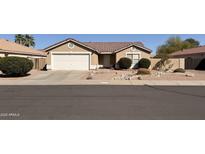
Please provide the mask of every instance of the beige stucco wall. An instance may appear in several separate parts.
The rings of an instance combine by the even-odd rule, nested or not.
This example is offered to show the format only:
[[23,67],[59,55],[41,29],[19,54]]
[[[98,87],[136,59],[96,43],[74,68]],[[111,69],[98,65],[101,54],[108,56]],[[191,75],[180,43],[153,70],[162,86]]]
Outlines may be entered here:
[[4,53],[0,53],[0,57],[5,57],[5,54]]
[[32,60],[33,64],[33,69],[41,70],[45,67],[46,61],[46,59],[44,58],[30,58],[28,59]]
[[176,56],[180,58],[181,57],[183,57],[185,60],[185,69],[196,69],[196,68],[199,64],[201,61],[201,60],[205,58],[205,53],[200,53],[202,54],[194,54],[188,55]]
[[59,46],[53,49],[48,51],[48,55],[46,59],[46,61],[47,65],[51,65],[51,52],[90,52],[91,54],[91,65],[98,65],[98,54],[93,52],[93,51],[90,50],[85,48],[85,47],[79,45],[75,43],[73,44],[75,44],[74,48],[70,49],[67,45],[69,44],[67,43],[64,44]]
[[140,58],[146,58],[150,59],[151,55],[152,54],[148,53],[141,49],[137,48],[136,51],[132,51],[131,48],[132,47],[128,48],[117,53],[116,54],[116,62],[118,62],[120,58],[125,57],[126,57],[126,53],[129,52],[140,52],[141,56]]
[[[185,66],[185,59],[183,58],[172,58],[168,59],[170,60],[169,66],[171,64],[173,64],[172,68],[170,69],[174,70],[178,68],[183,68],[184,70]],[[159,58],[151,58],[150,61],[151,59],[151,64],[150,68],[153,69],[153,68],[157,63],[158,62],[162,59]]]

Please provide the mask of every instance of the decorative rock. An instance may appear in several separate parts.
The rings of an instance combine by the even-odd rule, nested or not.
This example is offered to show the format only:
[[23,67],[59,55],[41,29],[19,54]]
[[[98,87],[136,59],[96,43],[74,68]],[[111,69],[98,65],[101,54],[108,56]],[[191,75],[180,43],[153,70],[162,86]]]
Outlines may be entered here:
[[130,77],[129,76],[125,76],[124,79],[126,80],[130,80]]
[[157,77],[161,77],[161,75],[166,74],[160,71],[156,72],[155,75]]
[[93,75],[95,75],[93,73],[89,73],[86,79],[89,80],[93,79]]
[[132,76],[128,79],[131,80],[135,79],[134,78],[134,76]]
[[93,77],[89,75],[86,79],[88,80],[92,80],[93,78]]
[[174,71],[170,69],[171,70],[165,71],[168,73],[172,73]]
[[142,80],[142,77],[140,76],[139,75],[137,79],[139,80]]
[[126,75],[122,74],[121,73],[121,77],[124,77]]
[[188,77],[194,77],[194,74],[192,73],[186,73],[185,76]]

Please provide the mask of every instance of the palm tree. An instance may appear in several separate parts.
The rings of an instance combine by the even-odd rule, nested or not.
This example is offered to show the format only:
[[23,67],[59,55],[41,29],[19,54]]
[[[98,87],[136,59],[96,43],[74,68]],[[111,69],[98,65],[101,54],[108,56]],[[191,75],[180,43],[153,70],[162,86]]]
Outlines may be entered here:
[[15,42],[19,44],[24,45],[25,40],[24,39],[24,35],[20,34],[16,34],[18,35],[15,35]]
[[25,36],[24,34],[25,41],[24,45],[28,47],[35,47],[35,40],[33,36],[31,35],[26,34]]
[[22,35],[24,34],[19,34],[15,35],[15,42],[28,47],[35,47],[35,40],[33,36],[28,34]]

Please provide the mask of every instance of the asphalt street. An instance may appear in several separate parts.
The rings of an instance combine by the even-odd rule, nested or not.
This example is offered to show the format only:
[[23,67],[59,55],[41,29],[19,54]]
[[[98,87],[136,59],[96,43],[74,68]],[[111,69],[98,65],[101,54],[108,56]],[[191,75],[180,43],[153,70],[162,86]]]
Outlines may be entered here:
[[45,86],[35,86],[0,86],[0,119],[27,120],[51,120],[55,119],[60,120],[111,120],[135,120],[139,119],[146,120],[164,120],[168,119],[173,120],[177,120],[205,119],[205,86],[128,86],[118,86],[104,85],[70,86],[63,85],[57,86],[53,85]]

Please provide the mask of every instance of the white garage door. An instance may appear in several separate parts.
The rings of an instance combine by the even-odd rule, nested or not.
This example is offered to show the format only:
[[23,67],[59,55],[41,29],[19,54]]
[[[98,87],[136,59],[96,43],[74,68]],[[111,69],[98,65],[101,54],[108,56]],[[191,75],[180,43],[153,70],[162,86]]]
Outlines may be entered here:
[[52,57],[52,69],[57,70],[89,70],[89,54],[53,54]]

